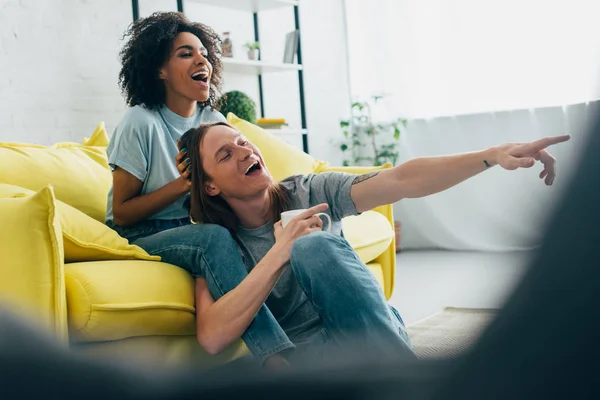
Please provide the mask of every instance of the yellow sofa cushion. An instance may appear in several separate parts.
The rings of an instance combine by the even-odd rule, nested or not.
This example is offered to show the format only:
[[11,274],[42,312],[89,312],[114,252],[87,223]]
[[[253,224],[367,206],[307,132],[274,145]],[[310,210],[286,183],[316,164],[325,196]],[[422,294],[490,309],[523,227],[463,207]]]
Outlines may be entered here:
[[[195,306],[193,277],[184,270],[170,264],[160,262],[127,260],[125,261],[103,261],[65,264],[65,273],[70,339],[72,343],[94,343],[136,337],[167,335],[195,335]],[[381,264],[369,263],[368,266],[383,287],[383,278]]]
[[0,303],[9,309],[32,319],[33,322],[41,325],[66,341],[66,313],[65,290],[63,278],[63,248],[60,224],[56,211],[52,187],[46,187],[31,196],[24,198],[0,198],[0,219],[2,223],[0,231]]
[[384,281],[383,270],[382,265],[378,263],[373,262],[371,263],[366,264],[369,269],[373,274],[383,289],[385,287],[384,285]]
[[109,140],[102,122],[100,123],[90,138],[86,140],[84,144],[72,143],[58,143],[52,146],[0,142],[0,182],[24,187],[36,191],[50,184],[53,186],[56,198],[72,206],[99,221],[104,221],[106,210],[107,194],[112,182],[111,172],[108,165],[105,144]]
[[[127,259],[135,259],[160,261],[160,257],[150,255],[140,247],[129,244],[127,240],[119,236],[117,232],[100,222],[95,220],[76,209],[60,201],[56,201],[56,207],[62,230],[62,235],[64,243],[64,258],[66,262]],[[17,186],[0,183],[0,198],[13,198],[34,196],[35,192]]]
[[65,274],[70,338],[72,342],[95,342],[121,339],[131,337],[161,335],[194,335],[196,331],[195,322],[194,283],[192,276],[181,268],[165,263],[150,261],[124,260],[126,261],[106,261],[65,264]]
[[307,174],[320,172],[328,163],[316,159],[291,145],[278,138],[264,129],[239,118],[232,113],[228,113],[227,118],[227,122],[245,136],[260,149],[267,167],[276,181],[279,181],[296,174]]
[[368,263],[376,258],[386,250],[390,245],[395,234],[390,222],[384,215],[374,211],[368,211],[356,216],[345,217],[342,222],[344,235],[364,263]]

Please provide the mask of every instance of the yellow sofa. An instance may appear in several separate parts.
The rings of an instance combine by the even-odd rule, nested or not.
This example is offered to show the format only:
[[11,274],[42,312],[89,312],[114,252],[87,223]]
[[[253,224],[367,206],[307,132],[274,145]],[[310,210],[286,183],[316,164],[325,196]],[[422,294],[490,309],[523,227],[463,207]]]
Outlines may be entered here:
[[[129,361],[156,362],[169,366],[193,366],[208,368],[244,355],[249,352],[241,340],[214,357],[205,353],[195,339],[195,307],[192,277],[182,269],[163,262],[123,239],[103,224],[107,191],[111,183],[111,175],[106,158],[107,135],[102,122],[93,134],[81,143],[59,143],[49,147],[19,143],[0,143],[0,275],[0,304],[31,320],[74,350],[103,357],[126,357]],[[391,204],[343,221],[346,237],[379,280],[387,298],[391,296],[394,283],[395,249]],[[332,167],[294,148],[258,127],[229,114],[228,121],[261,148],[266,162],[275,179],[282,179],[292,174],[331,171],[363,173],[374,169],[369,167]]]

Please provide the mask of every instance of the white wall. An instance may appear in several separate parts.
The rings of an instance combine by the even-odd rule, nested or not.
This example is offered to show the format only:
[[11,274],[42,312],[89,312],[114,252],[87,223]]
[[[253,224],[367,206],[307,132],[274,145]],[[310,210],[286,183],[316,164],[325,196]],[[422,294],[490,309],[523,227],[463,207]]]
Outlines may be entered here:
[[[43,2],[32,0],[0,0],[0,133],[0,140],[47,144],[65,140],[79,141],[91,132],[98,121],[104,120],[111,134],[126,108],[116,83],[119,69],[118,53],[122,45],[123,32],[132,19],[131,2],[127,0],[104,0],[100,1],[70,0]],[[339,136],[338,120],[347,114],[349,103],[348,76],[343,1],[301,0],[300,19],[302,32],[306,105],[310,151],[315,157],[339,163],[339,152],[330,146],[330,141]],[[235,56],[246,57],[242,44],[253,39],[252,14],[209,6],[187,0],[184,9],[190,19],[205,23],[220,33],[230,30],[233,39]],[[287,118],[292,127],[300,127],[298,76],[294,71],[263,76],[266,116]],[[280,62],[283,57],[285,34],[294,29],[293,7],[263,12],[259,15],[262,60]],[[258,84],[255,76],[226,73],[224,77],[224,90],[243,90],[258,101]],[[155,11],[175,11],[176,0],[140,0],[140,15],[146,16]],[[296,144],[301,147],[301,140],[298,136]]]
[[114,127],[118,122],[125,108],[117,86],[119,40],[125,28],[132,18],[130,0],[81,1],[77,0],[47,1],[23,0],[0,0],[0,140],[47,144],[67,140],[80,141],[85,135],[89,135],[99,121],[104,120],[108,127]]

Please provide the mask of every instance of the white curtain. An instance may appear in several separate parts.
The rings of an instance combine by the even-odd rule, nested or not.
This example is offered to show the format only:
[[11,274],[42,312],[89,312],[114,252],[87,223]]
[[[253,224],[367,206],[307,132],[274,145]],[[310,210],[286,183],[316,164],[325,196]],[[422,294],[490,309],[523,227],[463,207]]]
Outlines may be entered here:
[[[557,159],[557,177],[552,187],[545,186],[538,176],[542,168],[539,164],[530,169],[508,171],[495,167],[442,193],[419,199],[406,199],[394,204],[395,218],[403,223],[402,248],[440,248],[462,250],[504,251],[529,249],[537,245],[543,233],[545,218],[551,213],[554,202],[567,188],[572,174],[579,160],[579,154],[586,143],[587,127],[600,112],[600,102],[590,102],[565,106],[457,116],[410,120],[407,129],[401,139],[400,152],[404,161],[415,157],[443,155],[483,149],[505,142],[532,141],[544,136],[568,133],[572,135],[571,141],[549,149]],[[589,171],[579,173],[599,173]]]
[[600,26],[595,20],[600,13],[600,2],[595,0],[544,1],[538,0],[346,0],[350,76],[352,95],[359,100],[375,94],[386,94],[376,118],[406,117],[410,122],[401,139],[400,162],[421,156],[443,155],[482,149],[505,142],[521,142],[566,132],[573,136],[572,142],[550,149],[558,159],[558,176],[554,186],[548,189],[537,176],[541,166],[512,172],[494,168],[445,192],[422,199],[404,200],[395,205],[395,217],[403,223],[402,248],[434,247],[452,249],[498,251],[526,249],[537,245],[542,234],[545,218],[566,186],[585,141],[586,127],[598,111],[599,85]]

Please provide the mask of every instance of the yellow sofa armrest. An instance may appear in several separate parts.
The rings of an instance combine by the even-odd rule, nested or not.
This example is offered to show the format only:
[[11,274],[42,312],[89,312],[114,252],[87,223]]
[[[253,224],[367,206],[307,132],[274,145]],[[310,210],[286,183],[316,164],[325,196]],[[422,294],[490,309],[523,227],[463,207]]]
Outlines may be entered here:
[[[395,236],[388,248],[379,256],[373,262],[381,264],[383,272],[384,282],[384,293],[387,299],[391,297],[394,286],[396,261],[395,242]],[[379,167],[359,166],[324,166],[316,172],[344,172],[354,174],[361,174],[391,168],[392,163],[387,163]],[[374,208],[373,210],[385,216],[390,222],[392,229],[394,229],[393,208],[391,204]]]
[[46,187],[29,197],[3,198],[0,192],[0,220],[2,224],[0,235],[0,307],[6,307],[11,311],[58,338],[63,344],[67,345],[67,319],[66,296],[64,277],[64,256],[60,222],[56,212],[54,193],[52,187]]

